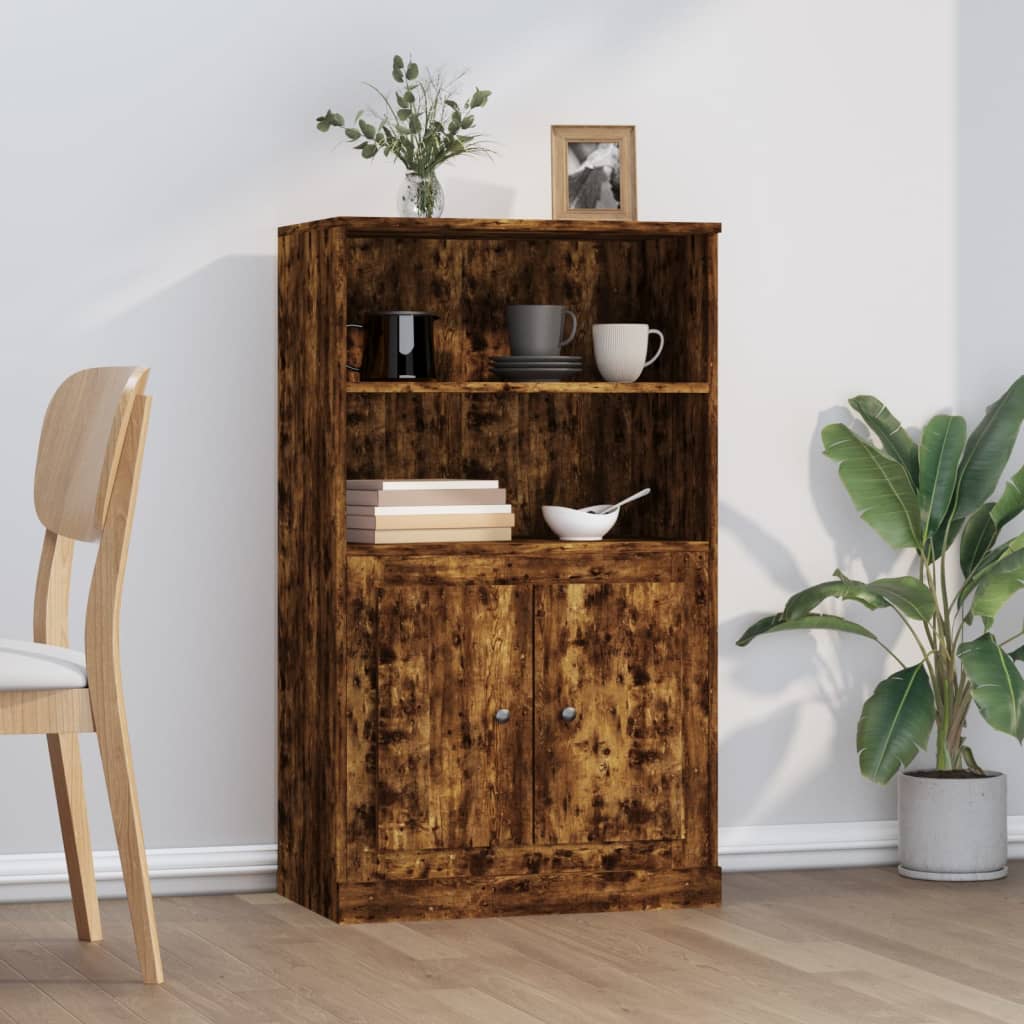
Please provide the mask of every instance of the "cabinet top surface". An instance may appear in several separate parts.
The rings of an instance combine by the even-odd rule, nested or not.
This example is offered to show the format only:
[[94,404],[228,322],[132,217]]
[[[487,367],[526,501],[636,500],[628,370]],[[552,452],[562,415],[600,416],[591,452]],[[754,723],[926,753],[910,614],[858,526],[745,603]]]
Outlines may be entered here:
[[398,218],[333,217],[316,221],[278,227],[280,237],[300,231],[342,228],[353,237],[396,237],[467,238],[495,236],[566,238],[635,238],[718,234],[721,230],[721,223],[671,222],[653,222],[591,219],[583,220],[518,220],[512,219]]

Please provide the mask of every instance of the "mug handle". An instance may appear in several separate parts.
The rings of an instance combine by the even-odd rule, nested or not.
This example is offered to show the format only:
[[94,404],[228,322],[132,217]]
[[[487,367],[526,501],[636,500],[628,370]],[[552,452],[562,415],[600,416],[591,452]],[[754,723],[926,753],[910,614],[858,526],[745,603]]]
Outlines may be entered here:
[[563,311],[564,316],[567,316],[571,319],[572,323],[571,331],[569,335],[564,341],[560,342],[559,349],[564,348],[573,341],[576,336],[578,323],[577,318],[574,312],[566,308]]
[[648,338],[652,335],[658,335],[660,342],[656,354],[644,363],[645,368],[651,365],[658,359],[662,352],[664,345],[664,335],[659,329],[650,329],[648,332]]
[[[345,325],[346,329],[352,327],[361,329],[365,329],[364,325],[356,323],[346,323]],[[361,368],[346,363],[346,368],[357,373],[361,373]]]

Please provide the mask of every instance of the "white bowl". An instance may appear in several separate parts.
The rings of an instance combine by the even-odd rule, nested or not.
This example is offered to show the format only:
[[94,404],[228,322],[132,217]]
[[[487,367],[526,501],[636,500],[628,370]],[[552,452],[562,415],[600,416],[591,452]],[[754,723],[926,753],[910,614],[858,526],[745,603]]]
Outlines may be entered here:
[[610,513],[596,514],[566,507],[544,505],[542,509],[543,518],[551,530],[563,541],[600,541],[616,523],[620,509]]

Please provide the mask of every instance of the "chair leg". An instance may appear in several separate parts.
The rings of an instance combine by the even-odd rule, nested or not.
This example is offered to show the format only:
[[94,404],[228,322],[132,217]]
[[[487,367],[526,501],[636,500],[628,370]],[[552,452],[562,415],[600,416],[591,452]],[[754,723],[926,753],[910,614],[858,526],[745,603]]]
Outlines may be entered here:
[[93,860],[85,799],[78,734],[47,734],[49,753],[70,884],[75,919],[79,940],[92,942],[99,941],[102,937]]
[[164,979],[135,781],[127,730],[123,717],[96,715],[96,725],[98,742],[110,803],[112,816],[120,857],[137,951],[144,982],[159,985]]

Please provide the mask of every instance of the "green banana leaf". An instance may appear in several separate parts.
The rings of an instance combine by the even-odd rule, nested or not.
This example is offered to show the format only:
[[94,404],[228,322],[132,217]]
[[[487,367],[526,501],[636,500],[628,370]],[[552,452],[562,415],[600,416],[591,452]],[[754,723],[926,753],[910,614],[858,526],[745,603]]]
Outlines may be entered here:
[[799,618],[810,612],[827,598],[836,598],[856,601],[873,610],[885,607],[887,603],[885,599],[872,593],[866,584],[845,577],[837,570],[835,574],[838,578],[812,586],[793,595],[786,604],[782,614],[785,619],[790,620]]
[[939,558],[950,548],[957,537],[965,520],[961,518],[950,519],[947,515],[947,521],[942,524],[937,532],[930,535],[924,545],[928,562],[933,562]]
[[825,454],[839,464],[839,475],[861,516],[871,526],[894,548],[917,548],[920,544],[920,516],[918,499],[907,470],[901,463],[891,459],[842,424],[826,425],[822,432]]
[[912,482],[916,486],[918,481],[919,465],[918,448],[910,436],[886,405],[877,398],[869,395],[860,395],[849,399],[849,404],[864,420],[878,438],[884,450],[895,460],[904,466]]
[[1007,482],[1003,492],[990,513],[997,528],[1001,528],[1024,510],[1024,467],[1021,467]]
[[972,614],[981,616],[986,628],[989,630],[998,612],[1012,596],[1024,587],[1024,550],[1017,550],[1006,555],[990,567],[978,579],[971,608]]
[[856,601],[873,611],[889,606],[895,608],[908,617],[920,620],[930,619],[935,613],[935,598],[928,588],[915,577],[885,578],[869,583],[851,579],[837,569],[834,574],[838,579],[820,583],[794,594],[787,603],[782,613],[783,620],[795,620],[809,613],[828,597]]
[[1017,379],[1003,395],[987,408],[985,416],[967,439],[958,474],[958,495],[955,514],[963,518],[979,508],[990,496],[1004,470],[1024,420],[1024,376]]
[[957,603],[961,608],[970,594],[986,576],[995,571],[1000,564],[1011,554],[1024,548],[1024,532],[994,547],[982,557],[970,575],[965,580],[957,596]]
[[944,415],[934,416],[926,425],[922,433],[919,456],[919,483],[918,488],[924,538],[940,530],[954,498],[958,465],[966,440],[966,422],[963,417]]
[[978,568],[982,560],[990,551],[1000,529],[992,517],[993,503],[987,501],[969,517],[964,528],[960,550],[960,561],[961,569],[966,580]]
[[971,682],[974,700],[986,721],[995,729],[1007,733],[1024,742],[1024,679],[1008,654],[999,647],[991,633],[986,633],[977,639],[961,645],[957,653]]
[[909,766],[918,752],[926,746],[934,722],[935,712],[933,695],[925,665],[921,663],[901,670],[879,683],[873,694],[865,703],[858,723],[857,740],[861,772],[866,778],[881,783],[888,782],[901,766]]
[[760,619],[744,632],[737,642],[738,646],[745,647],[756,637],[766,633],[802,629],[825,629],[846,632],[877,640],[875,634],[861,625],[837,616],[821,614],[810,614],[793,619],[787,619],[782,612]]
[[895,608],[909,618],[925,621],[932,618],[936,610],[935,598],[930,589],[919,580],[913,577],[906,576],[897,578],[884,578],[865,585],[867,593],[883,600],[886,604]]

